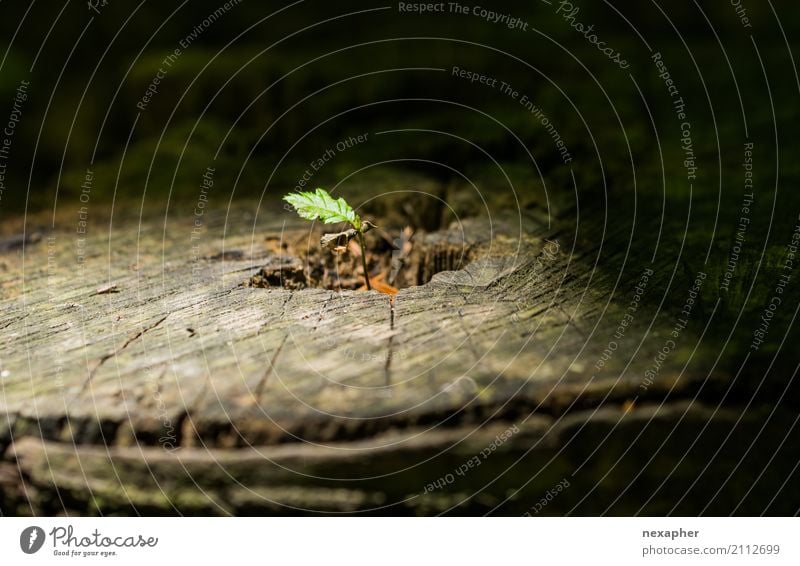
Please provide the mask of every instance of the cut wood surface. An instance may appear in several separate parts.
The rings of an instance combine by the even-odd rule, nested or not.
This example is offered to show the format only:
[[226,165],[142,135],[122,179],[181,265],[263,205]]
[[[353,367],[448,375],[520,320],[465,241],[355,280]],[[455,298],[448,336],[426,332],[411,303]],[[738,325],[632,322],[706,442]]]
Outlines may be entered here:
[[[197,233],[192,218],[126,217],[91,224],[84,240],[67,221],[36,239],[16,238],[1,250],[0,383],[0,508],[3,513],[212,513],[217,514],[347,512],[402,513],[526,513],[562,480],[572,486],[536,513],[733,513],[759,494],[739,478],[765,466],[747,459],[746,444],[727,442],[726,433],[738,426],[737,438],[772,439],[775,451],[788,449],[770,429],[788,430],[787,416],[780,412],[763,420],[715,407],[731,374],[713,365],[699,338],[703,328],[689,327],[676,338],[674,352],[651,370],[677,318],[654,301],[636,300],[638,284],[651,294],[671,280],[684,294],[691,289],[693,274],[674,275],[666,266],[643,266],[636,276],[623,278],[597,261],[600,252],[543,214],[465,220],[427,234],[420,243],[430,282],[401,289],[395,298],[376,292],[251,287],[246,282],[276,255],[266,242],[310,231],[282,209],[259,210],[256,203],[241,203],[224,212],[207,212]],[[717,447],[724,447],[709,470],[721,493],[697,498],[694,474]],[[469,248],[470,263],[453,261],[448,242]],[[685,445],[694,433],[705,432],[700,443]]]

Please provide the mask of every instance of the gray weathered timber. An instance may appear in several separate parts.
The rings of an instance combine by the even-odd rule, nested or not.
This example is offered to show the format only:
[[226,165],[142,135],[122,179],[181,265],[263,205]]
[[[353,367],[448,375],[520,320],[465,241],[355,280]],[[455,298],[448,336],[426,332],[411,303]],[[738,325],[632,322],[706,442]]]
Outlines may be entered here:
[[[791,419],[780,411],[761,420],[697,403],[696,393],[706,385],[731,379],[723,369],[705,375],[686,360],[708,360],[696,329],[687,330],[651,385],[642,379],[675,319],[643,301],[612,356],[603,357],[632,297],[635,279],[615,284],[614,276],[596,267],[594,250],[574,246],[569,235],[526,216],[521,234],[515,221],[498,222],[491,234],[474,221],[430,236],[469,241],[474,260],[462,270],[437,272],[427,284],[401,290],[393,301],[378,292],[265,289],[243,285],[272,254],[264,240],[309,229],[281,212],[261,212],[255,225],[251,207],[242,203],[225,215],[208,216],[202,238],[192,239],[191,221],[129,218],[92,226],[82,248],[83,266],[76,263],[76,236],[69,226],[3,252],[0,330],[0,449],[0,509],[4,513],[221,513],[525,513],[560,480],[574,484],[541,513],[670,513],[664,501],[680,502],[674,512],[695,513],[709,502],[674,495],[690,487],[706,456],[730,427],[738,426],[746,437],[782,439]],[[723,502],[742,497],[749,485],[721,480],[723,496],[710,502],[710,511],[730,512]],[[438,489],[425,488],[496,444],[482,464]],[[743,446],[728,444],[710,470],[722,479]],[[691,447],[680,441],[707,430],[711,435]],[[738,471],[756,475],[759,464],[746,460]],[[667,275],[656,268],[650,285]]]

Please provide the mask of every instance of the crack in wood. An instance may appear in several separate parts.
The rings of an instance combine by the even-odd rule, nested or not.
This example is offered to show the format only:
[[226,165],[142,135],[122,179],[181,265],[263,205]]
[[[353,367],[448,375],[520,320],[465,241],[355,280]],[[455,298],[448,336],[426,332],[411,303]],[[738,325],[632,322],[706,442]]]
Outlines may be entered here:
[[557,308],[567,317],[567,322],[571,327],[575,329],[585,342],[588,340],[588,336],[573,319],[573,316],[566,311],[561,304],[555,304],[556,308]]
[[5,329],[14,324],[23,320],[31,314],[29,313],[26,314],[20,317],[15,318],[11,320],[2,326],[1,325],[0,330]]
[[[262,268],[264,264],[262,263],[251,265],[245,267],[231,270],[223,272],[224,275],[228,275],[242,272],[251,271],[256,272]],[[244,283],[240,283],[237,287],[241,287],[244,286]]]
[[169,315],[169,313],[152,325],[146,328],[141,331],[124,343],[122,347],[116,352],[114,352],[114,355],[119,351],[123,350],[133,342],[142,336],[149,331],[154,329],[165,321]]
[[[292,299],[295,293],[291,292],[288,295],[281,306],[281,310],[280,314],[277,318],[277,320],[284,320],[285,316],[287,312],[286,308],[289,303]],[[263,330],[268,329],[274,326],[274,320],[270,320],[262,324],[257,333],[260,334]]]
[[324,318],[326,312],[329,304],[333,300],[334,296],[329,296],[325,301],[320,311],[319,317],[317,321],[312,329],[312,332],[315,332]]
[[149,331],[154,329],[164,322],[170,314],[168,312],[166,315],[150,326],[143,329],[129,339],[118,349],[104,355],[99,359],[97,363],[92,369],[87,377],[84,381],[80,389],[73,399],[70,400],[70,403],[74,402],[81,397],[88,387],[90,383],[101,366],[108,360],[115,356],[120,352],[124,350],[132,343]]
[[385,386],[391,386],[391,362],[393,355],[394,329],[395,329],[395,305],[396,297],[390,297],[389,301],[390,311],[390,330],[391,332],[388,339],[387,350],[387,356],[384,368]]
[[464,322],[464,316],[461,308],[457,308],[456,310],[459,316],[459,325],[464,333],[465,335],[465,342],[475,358],[476,362],[480,362],[483,357],[479,353],[475,347],[472,341],[472,337],[466,326]]
[[288,334],[284,334],[270,361],[267,369],[262,376],[254,392],[256,403],[260,405],[264,391],[266,387],[269,378],[273,372],[278,358],[288,338]]

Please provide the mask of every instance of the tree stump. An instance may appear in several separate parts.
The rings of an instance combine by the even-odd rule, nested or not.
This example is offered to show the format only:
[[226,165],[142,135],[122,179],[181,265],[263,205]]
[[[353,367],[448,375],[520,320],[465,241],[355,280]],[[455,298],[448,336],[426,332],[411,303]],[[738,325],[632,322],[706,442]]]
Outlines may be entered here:
[[[645,298],[666,286],[671,274],[660,265],[634,264],[635,275],[621,279],[597,265],[598,252],[564,222],[535,211],[493,218],[493,224],[471,218],[427,233],[420,241],[413,274],[426,281],[401,289],[394,298],[377,292],[247,285],[264,265],[287,260],[275,242],[304,232],[313,248],[320,233],[280,209],[259,210],[256,203],[239,203],[227,211],[207,212],[200,233],[191,218],[119,216],[110,227],[97,219],[79,239],[72,219],[61,219],[38,239],[12,235],[3,249],[0,379],[0,508],[3,514],[302,514],[306,513],[451,514],[743,513],[763,507],[762,493],[776,493],[768,478],[789,478],[798,451],[790,412],[784,409],[727,410],[716,407],[732,375],[714,363],[701,340],[702,325],[682,327],[671,356],[658,357],[680,316]],[[780,513],[798,503],[796,496],[776,499],[770,510]],[[680,293],[690,292],[696,273],[678,275]],[[767,463],[759,457],[766,451],[783,455]],[[762,471],[765,482],[751,482]]]

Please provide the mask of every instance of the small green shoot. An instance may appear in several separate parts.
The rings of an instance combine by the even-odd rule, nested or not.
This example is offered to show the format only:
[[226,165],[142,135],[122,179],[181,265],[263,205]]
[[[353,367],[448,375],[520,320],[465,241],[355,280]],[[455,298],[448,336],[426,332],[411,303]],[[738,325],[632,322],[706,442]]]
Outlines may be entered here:
[[368,221],[363,221],[351,206],[342,198],[334,199],[328,192],[321,188],[317,188],[315,192],[296,192],[285,195],[282,199],[293,207],[300,217],[309,220],[319,220],[326,224],[337,223],[349,223],[352,229],[340,233],[324,234],[321,239],[321,247],[343,248],[353,237],[357,237],[361,250],[362,265],[367,289],[372,290],[369,277],[366,260],[366,249],[363,234],[376,226]]

